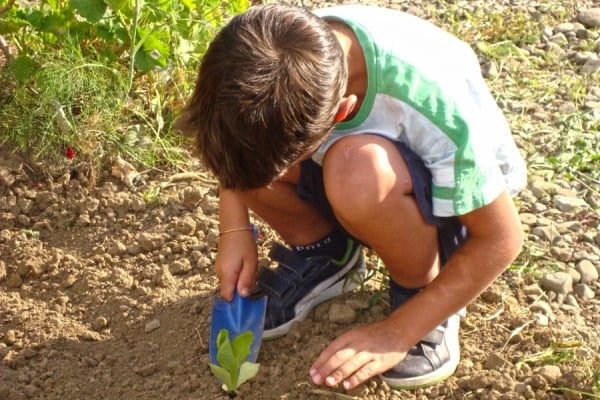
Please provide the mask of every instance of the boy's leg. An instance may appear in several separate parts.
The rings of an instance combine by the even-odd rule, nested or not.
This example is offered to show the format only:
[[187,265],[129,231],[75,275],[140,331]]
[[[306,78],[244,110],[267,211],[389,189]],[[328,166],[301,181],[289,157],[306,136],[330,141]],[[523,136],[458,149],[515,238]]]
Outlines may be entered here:
[[280,265],[275,269],[264,268],[260,270],[255,291],[267,294],[269,298],[267,308],[263,338],[268,339],[287,334],[293,322],[305,319],[310,311],[317,305],[344,292],[353,290],[359,281],[347,279],[347,274],[353,276],[364,273],[364,263],[360,244],[348,236],[329,215],[312,202],[301,199],[298,193],[298,183],[301,173],[299,167],[291,170],[279,181],[274,183],[268,187],[241,193],[241,198],[245,205],[267,222],[272,228],[276,230],[292,250],[276,245],[271,250],[270,257]]
[[[433,216],[431,206],[431,176],[421,160],[403,145],[375,135],[357,135],[337,141],[327,153],[324,162],[324,177],[326,192],[336,217],[348,232],[374,249],[388,268],[392,280],[390,294],[392,308],[398,307],[434,279],[446,259],[460,244],[464,238],[464,230],[456,218],[438,218]],[[421,340],[395,368],[385,373],[382,377],[390,386],[407,388],[429,385],[446,378],[454,372],[459,359],[458,338],[458,317],[454,316]]]

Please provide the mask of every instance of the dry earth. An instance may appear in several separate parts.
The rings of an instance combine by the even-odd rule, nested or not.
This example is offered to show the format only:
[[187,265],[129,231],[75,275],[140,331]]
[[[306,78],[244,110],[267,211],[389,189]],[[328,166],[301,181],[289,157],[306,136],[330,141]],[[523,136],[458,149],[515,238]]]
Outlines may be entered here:
[[[0,149],[0,399],[227,399],[209,370],[207,343],[211,301],[218,283],[212,272],[218,228],[216,186],[200,172],[148,171],[130,188],[108,170],[95,177],[85,167],[70,161],[49,165],[29,160],[4,147]],[[259,375],[239,389],[238,398],[243,399],[473,399],[573,399],[585,397],[584,393],[597,396],[600,365],[597,354],[600,344],[597,330],[600,288],[599,279],[598,193],[574,182],[553,181],[546,172],[533,174],[529,188],[516,198],[528,236],[522,266],[532,247],[543,250],[546,270],[510,269],[468,307],[467,317],[461,323],[461,362],[455,376],[431,388],[413,391],[394,391],[375,379],[350,392],[313,386],[308,379],[309,364],[332,338],[351,327],[382,318],[387,308],[385,291],[374,254],[367,254],[373,276],[363,289],[319,306],[305,322],[296,325],[287,337],[262,344]],[[263,231],[260,247],[263,255],[277,237],[257,220]],[[582,200],[588,207],[578,207],[563,198]],[[568,23],[576,20],[576,15],[569,15]],[[529,148],[520,137],[524,152]]]

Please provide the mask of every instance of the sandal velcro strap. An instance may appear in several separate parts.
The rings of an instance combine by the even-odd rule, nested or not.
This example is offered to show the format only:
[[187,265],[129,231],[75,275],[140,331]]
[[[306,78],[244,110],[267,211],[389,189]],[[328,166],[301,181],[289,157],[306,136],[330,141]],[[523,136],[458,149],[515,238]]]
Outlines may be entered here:
[[305,276],[310,272],[319,267],[331,262],[329,258],[323,256],[319,257],[313,257],[308,259],[300,256],[296,253],[285,247],[279,244],[275,244],[271,249],[268,256],[279,263],[279,268],[284,268],[301,278]]
[[438,345],[442,343],[444,339],[444,335],[445,331],[443,327],[439,326],[435,328],[435,329],[431,331],[421,339],[421,342],[425,342],[434,345]]
[[319,285],[329,286],[341,277],[337,276],[345,274],[350,265],[341,266],[335,264],[328,256],[317,256],[309,258],[302,257],[291,250],[279,244],[275,244],[270,250],[269,257],[278,263],[276,268],[262,267],[259,273],[256,287],[252,295],[259,295],[264,294],[268,295],[267,310],[265,320],[265,329],[276,327],[294,318],[296,313],[295,307],[299,302],[317,295],[314,289]]

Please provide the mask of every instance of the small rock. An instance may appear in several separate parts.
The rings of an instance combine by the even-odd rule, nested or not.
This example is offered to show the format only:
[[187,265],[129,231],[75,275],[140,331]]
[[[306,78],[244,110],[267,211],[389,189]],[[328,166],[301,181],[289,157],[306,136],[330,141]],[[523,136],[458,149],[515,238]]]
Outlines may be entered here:
[[599,275],[598,271],[593,263],[588,260],[582,260],[577,264],[576,269],[581,275],[581,279],[580,282],[584,284],[589,284],[599,279]]
[[346,304],[332,304],[329,310],[329,319],[331,322],[345,325],[355,323],[357,316],[356,311],[350,306]]
[[588,285],[581,283],[574,286],[574,292],[576,296],[580,299],[584,301],[592,300],[595,296],[595,292]]
[[581,275],[576,269],[569,267],[566,271],[572,278],[573,284],[576,284],[580,282],[581,280]]
[[15,181],[15,177],[8,168],[4,167],[0,168],[0,185],[7,187],[10,187]]
[[532,229],[532,234],[539,237],[540,238],[549,242],[551,242],[555,240],[560,235],[557,229],[554,225],[550,225],[546,226],[539,226]]
[[579,304],[576,299],[572,294],[570,294],[565,297],[565,301],[564,304],[575,308],[577,309],[580,307]]
[[585,25],[589,27],[600,27],[600,8],[591,8],[589,9],[583,10],[579,13],[578,17],[578,21]]
[[5,333],[4,338],[3,340],[6,345],[13,345],[17,340],[17,335],[15,330],[10,329]]
[[552,247],[550,250],[551,254],[557,259],[562,262],[567,262],[571,261],[573,253],[572,249],[565,247]]
[[531,311],[534,312],[540,312],[545,315],[548,316],[554,315],[553,314],[552,308],[547,302],[543,301],[538,301],[530,306]]
[[23,282],[22,278],[21,277],[18,273],[11,273],[7,281],[7,285],[10,287],[14,288],[18,288],[22,286]]
[[538,284],[534,283],[523,288],[523,291],[525,295],[535,297],[539,297],[545,293],[543,291]]
[[161,325],[159,320],[158,319],[154,319],[146,323],[144,331],[146,332],[144,333],[149,333],[160,328]]
[[534,369],[533,372],[543,377],[548,383],[553,384],[557,382],[562,376],[562,373],[559,367],[555,365],[545,365]]
[[538,326],[543,326],[545,327],[549,325],[549,319],[547,315],[540,313],[534,313],[533,316]]
[[490,370],[500,370],[509,366],[510,365],[509,361],[508,361],[498,354],[496,353],[490,353],[486,360],[485,359],[484,368]]
[[184,259],[175,260],[171,265],[169,268],[170,272],[174,275],[182,275],[187,273],[191,271],[193,269],[192,268],[191,264],[187,258],[182,258]]
[[566,272],[553,272],[546,275],[541,281],[542,287],[546,290],[550,290],[559,294],[565,295],[569,293],[572,289],[573,281],[571,275]]
[[100,331],[108,326],[108,322],[107,318],[100,316],[102,317],[97,317],[92,324],[92,328],[96,331]]
[[554,27],[554,31],[558,33],[564,33],[568,32],[573,31],[575,30],[575,26],[573,23],[569,22],[565,22],[559,24]]
[[553,200],[553,203],[555,207],[564,212],[574,212],[578,211],[582,209],[589,208],[589,206],[585,200],[580,198],[574,197],[560,196],[556,195]]
[[75,275],[73,274],[68,274],[62,282],[61,286],[64,290],[73,286],[77,279]]
[[156,273],[153,278],[153,282],[159,287],[166,288],[171,287],[175,284],[175,280],[167,265],[160,267]]
[[4,261],[0,260],[0,282],[4,280],[7,276],[6,265]]
[[536,225],[537,221],[537,216],[536,218],[535,214],[529,213],[522,213],[518,215],[522,224],[532,226]]

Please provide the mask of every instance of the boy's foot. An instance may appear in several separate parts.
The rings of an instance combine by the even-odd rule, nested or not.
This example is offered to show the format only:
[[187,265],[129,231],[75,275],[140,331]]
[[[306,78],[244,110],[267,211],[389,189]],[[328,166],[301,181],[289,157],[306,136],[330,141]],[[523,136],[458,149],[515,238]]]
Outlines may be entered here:
[[263,292],[268,295],[267,312],[266,311],[263,339],[270,339],[282,336],[288,333],[294,321],[303,321],[315,306],[342,293],[351,291],[358,286],[365,273],[365,266],[360,245],[355,241],[348,239],[347,249],[341,261],[335,261],[326,256],[316,256],[307,259],[280,245],[276,245],[271,249],[270,258],[279,262],[276,269],[262,268],[258,278],[256,292]]
[[[413,389],[433,385],[446,379],[452,375],[456,369],[460,360],[459,337],[458,339],[460,320],[459,314],[455,314],[444,323],[425,336],[422,340],[410,349],[406,357],[394,367],[381,375],[381,379],[394,389]],[[390,296],[393,310],[407,300],[400,295],[395,295],[393,282],[390,288]]]

